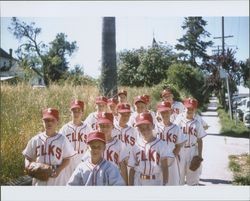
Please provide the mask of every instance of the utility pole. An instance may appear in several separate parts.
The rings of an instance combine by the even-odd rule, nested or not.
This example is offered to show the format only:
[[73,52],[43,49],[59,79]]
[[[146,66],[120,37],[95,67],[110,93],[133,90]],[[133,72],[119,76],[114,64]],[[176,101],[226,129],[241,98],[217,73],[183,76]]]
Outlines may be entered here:
[[[222,41],[222,61],[223,61],[220,68],[220,65],[219,68],[219,73],[222,70],[224,70],[225,66],[224,62],[225,52],[225,38],[229,38],[234,36],[230,35],[228,36],[224,36],[224,16],[222,16],[222,36],[220,37],[214,37],[214,39],[220,39],[221,37]],[[230,118],[232,119],[231,101],[231,99],[229,85],[228,80],[228,76],[227,74],[226,81],[228,96],[228,100],[229,108]],[[224,94],[223,90],[221,93],[222,93],[223,97],[225,97]],[[224,103],[224,98],[222,98],[223,104],[224,105],[225,101]],[[218,55],[219,53],[219,45],[218,47]],[[221,68],[222,66],[222,69]]]

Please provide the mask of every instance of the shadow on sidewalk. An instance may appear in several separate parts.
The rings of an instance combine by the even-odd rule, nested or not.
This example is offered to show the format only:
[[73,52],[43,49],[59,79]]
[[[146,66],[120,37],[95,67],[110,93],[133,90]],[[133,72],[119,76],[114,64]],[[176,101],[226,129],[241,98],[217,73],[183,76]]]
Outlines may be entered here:
[[[206,182],[214,184],[232,184],[232,182],[228,180],[214,179],[200,179],[201,182]],[[199,184],[202,185],[204,184]]]

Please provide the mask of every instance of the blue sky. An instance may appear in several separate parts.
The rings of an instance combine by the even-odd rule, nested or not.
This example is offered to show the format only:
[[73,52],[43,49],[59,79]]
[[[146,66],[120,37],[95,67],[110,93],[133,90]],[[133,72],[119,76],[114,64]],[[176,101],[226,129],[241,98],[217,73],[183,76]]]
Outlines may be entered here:
[[[225,15],[225,36],[230,35],[235,36],[224,40],[226,45],[230,45],[234,49],[238,48],[236,56],[238,60],[246,60],[249,56],[249,12],[246,5],[250,6],[248,1],[242,1],[236,4],[232,1],[213,2],[208,4],[194,1],[182,3],[160,2],[85,2],[29,2],[1,2],[1,47],[7,51],[10,47],[15,51],[20,44],[7,29],[10,24],[10,20],[12,16],[17,16],[21,20],[27,22],[35,22],[37,26],[42,28],[42,32],[38,40],[48,43],[54,39],[57,33],[63,32],[68,36],[68,41],[76,41],[79,48],[70,59],[70,64],[72,67],[77,64],[83,66],[85,73],[96,78],[100,75],[101,57],[101,34],[102,16],[116,16],[116,38],[117,52],[126,49],[130,49],[151,46],[153,33],[157,41],[166,42],[173,46],[177,43],[177,39],[181,37],[185,33],[181,27],[185,17],[191,15],[196,16],[200,15],[206,20],[208,24],[205,28],[211,35],[210,40],[214,40],[214,46],[221,45],[221,39],[213,39],[213,37],[221,36],[221,16]],[[207,53],[212,53],[210,48]],[[18,9],[21,5],[23,9]]]

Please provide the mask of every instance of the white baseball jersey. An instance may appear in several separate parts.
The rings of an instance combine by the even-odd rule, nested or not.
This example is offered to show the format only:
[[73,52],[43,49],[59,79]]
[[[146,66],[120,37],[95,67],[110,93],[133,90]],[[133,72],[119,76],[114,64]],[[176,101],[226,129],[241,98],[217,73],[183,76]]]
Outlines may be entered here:
[[184,135],[186,135],[187,141],[185,145],[186,146],[191,146],[197,143],[197,138],[202,138],[206,136],[207,135],[203,127],[200,122],[196,119],[192,119],[192,120],[185,118],[185,114],[184,113],[179,116],[178,121],[175,122],[181,129]]
[[116,135],[117,139],[118,139],[125,145],[128,150],[130,150],[132,146],[134,146],[137,140],[138,135],[138,131],[133,127],[129,126],[128,125],[123,128],[118,125],[118,122],[115,126],[115,127],[119,132],[117,136]]
[[195,117],[194,118],[198,120],[202,125],[204,127],[208,127],[207,121],[206,123],[203,119],[199,114],[195,114]]
[[85,120],[84,123],[88,125],[92,130],[97,130],[97,126],[98,112],[92,112],[92,114],[91,112]]
[[[59,165],[62,163],[63,159],[67,159],[75,155],[76,153],[66,137],[60,134],[57,134],[51,137],[47,136],[45,132],[43,132],[31,138],[28,143],[26,147],[22,153],[25,157],[26,158],[35,162],[46,163],[44,164],[55,165]],[[55,178],[49,178],[48,181],[41,181],[37,179],[33,179],[32,185],[66,185],[67,181],[67,177],[66,179],[64,175],[64,170],[62,170],[60,174]]]
[[[122,142],[115,138],[113,138],[110,142],[106,142],[106,144],[104,154],[104,159],[113,163],[117,166],[119,167],[119,163],[129,158],[129,154],[125,146]],[[82,161],[85,161],[89,159],[90,157],[90,153],[88,149],[84,155],[82,159]]]
[[72,175],[68,182],[68,185],[73,186],[77,186],[81,185],[86,186],[101,186],[110,185],[108,186],[115,185],[125,185],[125,183],[120,173],[118,168],[112,163],[104,159],[98,164],[96,165],[92,164],[89,158],[85,161],[80,163]]
[[68,175],[68,179],[69,179],[74,170],[81,161],[81,159],[83,156],[87,148],[87,143],[86,145],[87,137],[88,135],[91,130],[89,126],[86,123],[82,122],[83,123],[79,126],[75,125],[72,121],[63,126],[60,130],[59,133],[65,136],[69,141],[77,153],[74,157],[71,158],[70,163],[65,169],[65,176]]
[[[185,136],[182,132],[180,128],[175,124],[171,124],[170,126],[166,126],[161,122],[159,123],[158,123],[156,127],[157,137],[162,140],[167,144],[169,150],[173,153],[173,151],[175,147],[176,144],[181,144],[185,142],[187,140]],[[179,159],[177,158],[175,158],[172,163],[169,167],[169,177],[167,186],[168,185],[180,185],[180,176],[179,163]]]
[[[143,140],[139,140],[132,148],[129,158],[128,162],[128,166],[134,168],[135,172],[134,181],[134,185],[162,185],[162,177],[161,160],[171,157],[172,158],[173,156],[169,151],[166,144],[161,140],[157,138],[156,137],[153,141],[148,143]],[[146,175],[150,176],[155,175],[156,178],[154,180],[148,179],[150,180],[145,180],[141,179],[141,175]]]
[[181,149],[180,154],[180,166],[181,184],[184,185],[186,180],[187,185],[198,185],[199,183],[199,177],[201,173],[201,166],[195,171],[191,171],[189,168],[190,163],[193,157],[193,156],[198,155],[197,139],[202,138],[206,136],[206,133],[203,127],[200,122],[196,119],[191,119],[193,120],[187,119],[185,117],[183,113],[182,118],[179,118],[179,120],[178,124],[182,130],[185,135],[187,135],[187,140],[183,148]]

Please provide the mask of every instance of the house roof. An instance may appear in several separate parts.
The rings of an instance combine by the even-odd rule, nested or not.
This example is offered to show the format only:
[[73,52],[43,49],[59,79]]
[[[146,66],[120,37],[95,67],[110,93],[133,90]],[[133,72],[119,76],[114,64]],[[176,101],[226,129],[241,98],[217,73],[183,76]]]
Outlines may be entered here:
[[11,56],[5,51],[1,48],[0,49],[0,56],[4,58],[11,59]]
[[9,53],[7,53],[4,49],[0,48],[0,57],[8,59],[12,59],[18,61],[18,60],[13,57],[11,57]]

